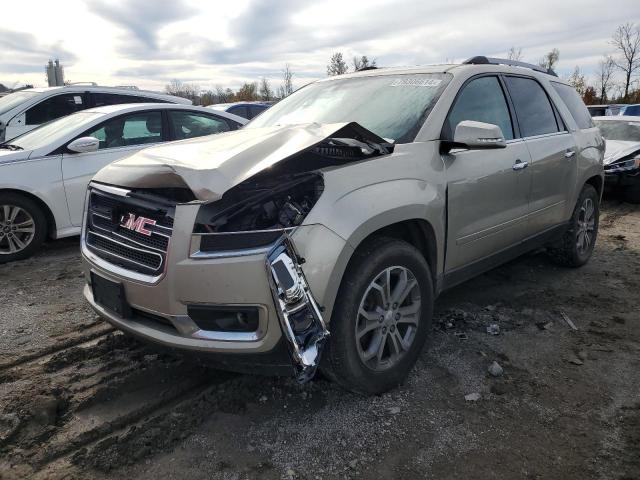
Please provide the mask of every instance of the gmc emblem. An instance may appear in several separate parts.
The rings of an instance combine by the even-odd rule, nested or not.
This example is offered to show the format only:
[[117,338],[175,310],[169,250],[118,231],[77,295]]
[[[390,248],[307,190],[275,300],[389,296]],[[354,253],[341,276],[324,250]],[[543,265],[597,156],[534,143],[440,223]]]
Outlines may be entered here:
[[134,231],[147,236],[151,236],[152,232],[144,227],[156,225],[156,220],[151,219],[144,217],[136,217],[133,213],[129,213],[128,216],[124,215],[121,218],[120,226],[127,229]]

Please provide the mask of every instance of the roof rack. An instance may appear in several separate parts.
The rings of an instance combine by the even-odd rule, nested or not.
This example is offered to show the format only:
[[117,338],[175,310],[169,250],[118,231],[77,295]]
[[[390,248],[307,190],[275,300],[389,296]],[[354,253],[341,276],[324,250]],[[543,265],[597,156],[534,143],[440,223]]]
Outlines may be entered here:
[[463,64],[480,64],[503,65],[516,66],[533,70],[542,73],[548,74],[557,77],[557,74],[551,69],[546,69],[542,67],[524,62],[513,60],[497,58],[482,56],[475,56],[463,62]]
[[97,86],[97,84],[96,82],[92,82],[88,81],[86,82],[72,82],[65,85],[66,86],[84,85]]

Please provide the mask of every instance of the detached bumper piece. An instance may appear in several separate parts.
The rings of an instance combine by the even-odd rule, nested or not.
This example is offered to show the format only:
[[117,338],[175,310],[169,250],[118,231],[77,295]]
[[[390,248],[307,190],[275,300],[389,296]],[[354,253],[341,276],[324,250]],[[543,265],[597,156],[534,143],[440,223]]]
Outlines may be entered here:
[[267,256],[267,266],[270,283],[277,311],[284,335],[288,342],[296,378],[299,383],[304,383],[312,379],[319,364],[323,346],[329,334],[323,319],[320,309],[311,292],[300,265],[303,261],[298,255],[294,245],[289,236],[285,233],[282,238]]

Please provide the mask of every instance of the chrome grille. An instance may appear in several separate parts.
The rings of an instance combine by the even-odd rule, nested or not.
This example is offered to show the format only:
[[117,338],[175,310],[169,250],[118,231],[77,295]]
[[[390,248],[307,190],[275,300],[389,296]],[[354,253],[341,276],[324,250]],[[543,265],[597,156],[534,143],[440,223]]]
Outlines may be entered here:
[[[174,207],[166,205],[160,205],[136,198],[116,196],[93,188],[88,199],[85,239],[86,247],[97,256],[111,263],[136,272],[151,275],[158,275],[163,271],[172,231]],[[123,219],[127,218],[130,214],[153,221],[143,226],[146,233],[123,226]]]

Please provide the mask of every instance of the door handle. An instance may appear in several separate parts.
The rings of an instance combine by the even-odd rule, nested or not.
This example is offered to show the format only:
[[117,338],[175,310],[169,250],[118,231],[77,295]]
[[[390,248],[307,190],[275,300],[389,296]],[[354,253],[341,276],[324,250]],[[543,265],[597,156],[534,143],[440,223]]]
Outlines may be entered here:
[[525,169],[528,165],[529,163],[528,162],[524,162],[518,159],[512,167],[512,169],[516,171],[519,170]]
[[575,150],[567,150],[564,155],[566,159],[567,158],[568,159],[574,156],[575,154]]

